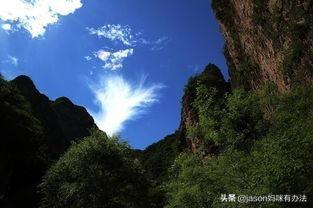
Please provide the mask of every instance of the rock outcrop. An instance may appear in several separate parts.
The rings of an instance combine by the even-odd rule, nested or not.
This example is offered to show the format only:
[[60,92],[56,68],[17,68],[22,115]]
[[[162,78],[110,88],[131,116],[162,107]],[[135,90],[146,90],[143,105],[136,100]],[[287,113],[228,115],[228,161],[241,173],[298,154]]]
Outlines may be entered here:
[[[185,88],[185,92],[182,101],[181,123],[180,124],[179,130],[189,145],[190,149],[194,152],[198,149],[199,146],[203,146],[203,138],[190,138],[187,133],[187,129],[198,125],[198,113],[193,104],[193,103],[197,96],[197,88],[199,84],[204,84],[206,88],[215,88],[218,92],[219,96],[224,96],[228,92],[230,92],[230,86],[229,82],[225,81],[223,75],[218,67],[213,64],[209,64],[202,73],[189,79],[189,81]],[[210,152],[214,149],[212,145],[208,145],[206,149]]]
[[225,55],[228,62],[231,81],[233,87],[244,87],[247,89],[255,89],[267,82],[274,82],[280,91],[285,91],[290,89],[294,84],[306,82],[312,83],[313,77],[313,2],[308,0],[212,0],[212,6],[215,12],[226,41],[225,48]]

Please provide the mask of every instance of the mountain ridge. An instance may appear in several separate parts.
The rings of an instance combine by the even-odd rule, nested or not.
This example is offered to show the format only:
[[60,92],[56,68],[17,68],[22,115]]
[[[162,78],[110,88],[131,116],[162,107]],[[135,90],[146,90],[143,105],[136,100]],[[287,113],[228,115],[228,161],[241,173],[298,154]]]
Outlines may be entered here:
[[48,167],[63,154],[73,141],[77,141],[90,135],[90,129],[97,128],[92,117],[88,113],[84,107],[74,105],[68,98],[62,97],[52,101],[46,96],[39,92],[30,78],[26,76],[22,75],[9,82],[1,79],[1,115],[0,122],[2,126],[2,136],[0,140],[2,148],[0,151],[4,166],[0,169],[0,174],[6,183],[1,183],[0,190],[0,205],[6,207],[18,206],[20,205],[34,207],[39,198],[37,194],[37,186],[40,182],[43,175]]

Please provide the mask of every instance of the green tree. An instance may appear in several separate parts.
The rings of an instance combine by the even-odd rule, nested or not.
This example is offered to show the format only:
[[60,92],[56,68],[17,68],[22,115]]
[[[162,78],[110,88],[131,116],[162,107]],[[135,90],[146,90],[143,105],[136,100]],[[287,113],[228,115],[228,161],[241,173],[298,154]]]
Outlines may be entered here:
[[[255,170],[253,175],[257,177],[253,180],[258,181],[255,187],[255,192],[271,193],[306,194],[309,198],[313,197],[313,136],[313,110],[312,106],[313,96],[313,91],[312,87],[302,86],[294,89],[293,91],[279,97],[279,101],[274,108],[274,112],[271,119],[271,127],[265,139],[257,142],[253,151],[252,156],[255,166],[251,168]],[[310,201],[310,208],[312,205],[312,201]]]
[[177,157],[173,166],[171,167],[170,172],[171,180],[163,187],[167,191],[168,203],[166,208],[178,208],[201,207],[209,207],[210,199],[207,190],[213,186],[206,186],[207,182],[210,181],[207,174],[206,167],[202,165],[201,158],[194,154],[182,154]]
[[232,146],[233,148],[247,152],[249,152],[254,143],[255,140],[260,139],[267,133],[268,126],[268,122],[264,118],[264,114],[262,111],[259,98],[256,94],[248,92],[242,89],[236,89],[227,97],[226,102],[225,108],[223,112],[223,116],[220,123],[220,137],[221,141],[220,143],[227,147]]
[[132,157],[129,147],[115,138],[108,138],[103,132],[95,131],[92,135],[81,142],[73,144],[70,148],[50,169],[45,176],[40,186],[43,197],[41,205],[42,208],[59,208],[63,207],[72,208],[80,208],[84,207],[93,208],[139,208],[154,207],[151,203],[150,188],[149,182],[145,177],[138,161]]

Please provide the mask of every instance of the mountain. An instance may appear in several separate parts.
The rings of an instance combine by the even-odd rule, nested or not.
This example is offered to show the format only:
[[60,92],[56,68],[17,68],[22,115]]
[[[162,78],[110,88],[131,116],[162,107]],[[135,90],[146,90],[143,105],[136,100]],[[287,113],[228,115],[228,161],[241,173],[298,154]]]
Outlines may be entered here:
[[[143,151],[145,167],[151,172],[160,174],[165,188],[167,208],[176,207],[224,207],[220,200],[221,193],[251,194],[288,193],[301,193],[307,196],[312,196],[312,160],[311,148],[313,148],[312,131],[312,111],[313,51],[313,1],[251,0],[212,0],[212,6],[225,39],[225,48],[224,52],[229,70],[230,80],[226,81],[218,68],[210,63],[203,72],[191,78],[185,88],[182,104],[181,123],[176,133],[179,136],[162,140]],[[173,151],[171,143],[180,143],[186,145],[181,149],[175,148],[175,154],[168,157],[169,161],[159,155],[169,155],[163,150]],[[300,206],[309,207],[313,206],[311,201]],[[237,207],[243,207],[242,203],[233,205]],[[277,204],[270,204],[269,207],[278,207]],[[289,207],[286,203],[279,207]]]
[[227,58],[232,85],[235,87],[243,86],[247,89],[255,89],[267,82],[274,82],[280,91],[290,90],[291,87],[300,83],[307,82],[312,84],[313,76],[313,12],[313,2],[308,0],[303,1],[293,0],[285,1],[281,0],[212,0],[212,6],[220,25],[221,30],[225,38],[225,57]]
[[[176,132],[171,135],[166,136],[165,138],[149,146],[143,151],[141,152],[143,165],[153,180],[156,180],[158,184],[167,180],[167,176],[168,169],[173,163],[176,157],[181,153],[188,150],[195,151],[199,146],[203,145],[200,138],[194,137],[192,138],[188,136],[187,130],[189,127],[197,125],[199,118],[198,112],[197,112],[192,104],[197,96],[197,86],[201,84],[205,85],[207,88],[216,87],[219,91],[221,97],[223,97],[226,93],[230,91],[230,83],[225,80],[219,68],[213,64],[209,64],[202,73],[190,78],[188,84],[186,85],[182,99],[181,122]],[[212,151],[215,148],[211,145]]]
[[26,76],[20,76],[11,81],[0,80],[0,118],[1,128],[0,151],[0,161],[1,165],[0,174],[1,181],[0,186],[0,203],[1,207],[13,207],[21,205],[24,207],[35,207],[38,201],[37,190],[37,186],[40,182],[43,175],[51,163],[58,159],[70,145],[72,141],[78,140],[90,135],[90,128],[97,128],[92,118],[83,107],[74,105],[69,99],[62,97],[52,101],[38,91],[30,78]]

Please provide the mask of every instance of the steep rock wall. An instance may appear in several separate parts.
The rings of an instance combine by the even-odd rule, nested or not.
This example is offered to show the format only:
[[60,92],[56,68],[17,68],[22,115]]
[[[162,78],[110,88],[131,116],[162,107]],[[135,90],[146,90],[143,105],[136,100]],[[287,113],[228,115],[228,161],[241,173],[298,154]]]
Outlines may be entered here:
[[247,89],[255,89],[267,82],[272,82],[276,84],[280,91],[287,91],[293,85],[302,82],[312,83],[313,75],[313,1],[309,0],[213,0],[212,5],[220,25],[221,30],[225,38],[225,55],[228,62],[231,81],[233,87],[244,87]]

